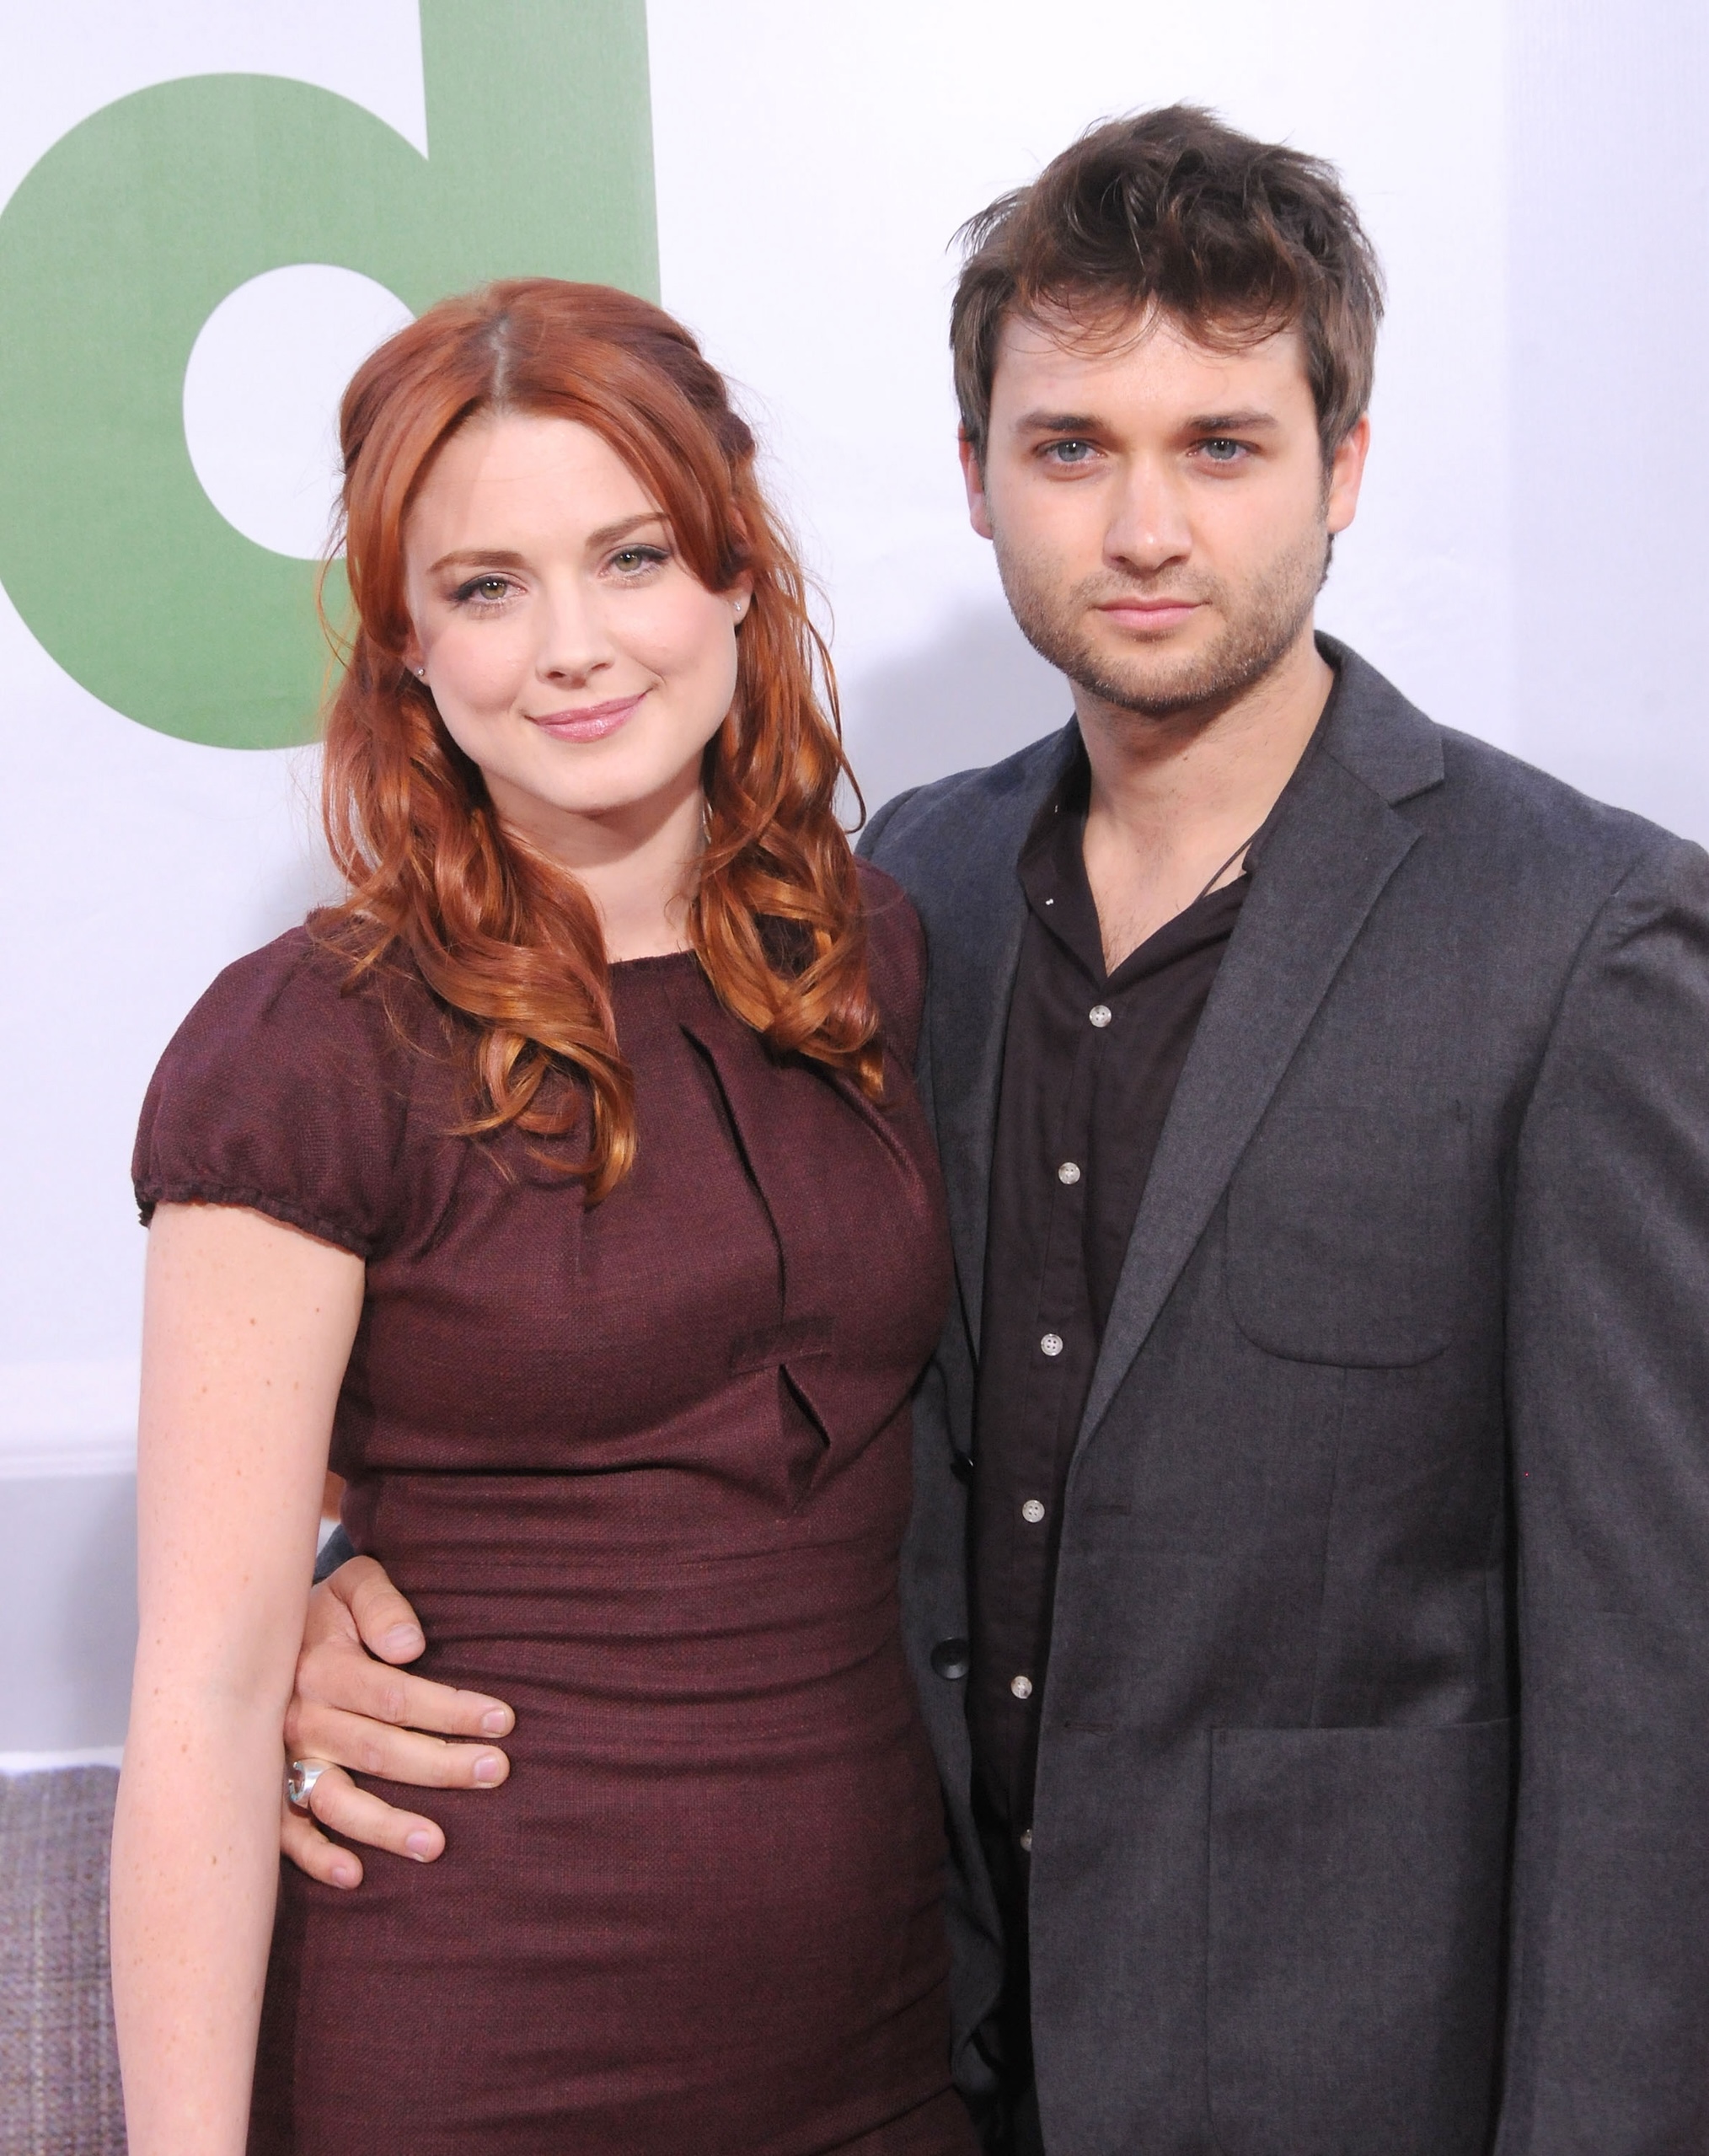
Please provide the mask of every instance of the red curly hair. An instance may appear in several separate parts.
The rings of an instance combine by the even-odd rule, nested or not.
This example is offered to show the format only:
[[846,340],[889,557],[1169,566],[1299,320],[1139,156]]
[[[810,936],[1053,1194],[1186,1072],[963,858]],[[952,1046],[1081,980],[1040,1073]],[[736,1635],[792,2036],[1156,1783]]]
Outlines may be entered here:
[[515,1126],[549,1137],[569,1134],[591,1101],[591,1144],[576,1167],[595,1202],[626,1173],[636,1146],[632,1078],[614,1034],[607,957],[593,904],[576,879],[500,826],[477,766],[451,740],[427,689],[406,665],[404,534],[411,505],[440,448],[476,414],[545,414],[588,426],[619,455],[664,512],[685,564],[714,593],[750,577],[753,594],[739,635],[737,696],[704,757],[707,839],[688,917],[688,938],[721,1002],[780,1054],[801,1054],[851,1077],[871,1096],[881,1092],[881,1051],[854,861],[834,807],[838,779],[848,778],[828,655],[808,615],[803,571],[756,482],[754,439],[688,331],[648,302],[605,287],[533,279],[507,281],[439,303],[378,349],[356,373],[341,405],[342,527],[356,622],[326,715],[322,809],[329,842],[350,894],[318,925],[364,972],[400,949],[443,1005],[468,1021],[472,1134]]

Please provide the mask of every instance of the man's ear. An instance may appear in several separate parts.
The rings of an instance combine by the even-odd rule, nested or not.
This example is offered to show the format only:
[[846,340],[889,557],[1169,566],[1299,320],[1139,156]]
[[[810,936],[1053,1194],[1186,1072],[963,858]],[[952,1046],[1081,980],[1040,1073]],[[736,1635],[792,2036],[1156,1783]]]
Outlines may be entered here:
[[994,537],[979,454],[965,427],[958,434],[958,448],[966,489],[971,523],[977,534],[988,540]]
[[1350,526],[1355,516],[1370,437],[1369,416],[1362,415],[1335,451],[1329,468],[1326,501],[1326,523],[1331,537]]

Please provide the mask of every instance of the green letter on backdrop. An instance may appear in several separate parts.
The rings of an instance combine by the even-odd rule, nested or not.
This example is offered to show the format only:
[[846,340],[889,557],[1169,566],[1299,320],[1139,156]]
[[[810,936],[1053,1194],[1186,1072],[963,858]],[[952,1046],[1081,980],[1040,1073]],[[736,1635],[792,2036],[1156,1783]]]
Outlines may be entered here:
[[429,157],[363,109],[331,93],[278,78],[216,74],[152,87],[99,110],[62,139],[29,174],[0,217],[0,580],[36,637],[78,683],[126,716],[169,735],[233,748],[278,747],[310,737],[327,662],[312,603],[313,566],[260,548],[227,523],[204,494],[190,461],[181,420],[184,378],[194,340],[217,304],[253,276],[294,263],[333,264],[376,279],[418,314],[437,298],[500,275],[545,274],[613,283],[651,296],[657,287],[643,0],[421,0]]

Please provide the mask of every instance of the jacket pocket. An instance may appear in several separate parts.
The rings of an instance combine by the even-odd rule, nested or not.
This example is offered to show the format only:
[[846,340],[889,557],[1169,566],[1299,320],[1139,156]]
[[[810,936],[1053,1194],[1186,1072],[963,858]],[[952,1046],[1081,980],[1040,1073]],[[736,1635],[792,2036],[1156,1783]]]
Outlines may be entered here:
[[1209,1829],[1208,2079],[1213,2132],[1226,2156],[1481,2156],[1493,2122],[1508,1860],[1512,1723],[1441,1726],[1213,1732]]
[[1264,1120],[1230,1183],[1227,1209],[1226,1290],[1235,1322],[1254,1344],[1280,1357],[1353,1367],[1402,1366],[1428,1360],[1446,1344],[1465,1287],[1471,1140],[1467,1118],[1457,1102],[1372,1100],[1353,1103],[1277,1103]]

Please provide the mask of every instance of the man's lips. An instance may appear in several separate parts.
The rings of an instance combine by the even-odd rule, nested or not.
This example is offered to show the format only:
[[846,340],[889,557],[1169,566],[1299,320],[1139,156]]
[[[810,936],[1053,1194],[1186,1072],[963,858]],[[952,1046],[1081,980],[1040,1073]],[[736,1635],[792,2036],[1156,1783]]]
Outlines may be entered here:
[[531,722],[557,740],[580,743],[603,739],[617,731],[626,721],[643,700],[646,691],[634,695],[587,706],[575,707],[538,715],[528,715]]
[[1202,603],[1185,598],[1142,599],[1135,597],[1104,602],[1096,609],[1116,625],[1131,631],[1160,632],[1177,628],[1197,611]]

